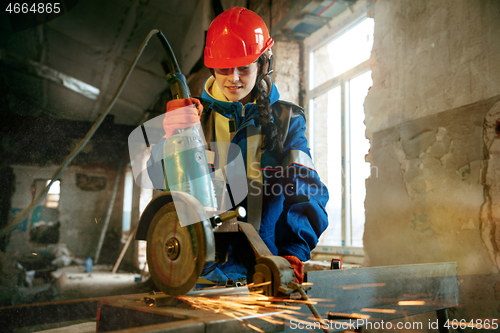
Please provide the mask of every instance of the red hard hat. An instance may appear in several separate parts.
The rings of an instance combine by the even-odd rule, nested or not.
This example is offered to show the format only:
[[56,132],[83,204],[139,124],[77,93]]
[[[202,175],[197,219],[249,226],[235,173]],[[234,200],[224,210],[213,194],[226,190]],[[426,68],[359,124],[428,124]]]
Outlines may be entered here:
[[239,7],[232,7],[216,17],[212,22],[208,30],[206,46],[204,52],[204,62],[206,67],[211,68],[231,68],[249,65],[259,58],[259,56],[271,47],[274,43],[263,20],[254,12],[245,8]]

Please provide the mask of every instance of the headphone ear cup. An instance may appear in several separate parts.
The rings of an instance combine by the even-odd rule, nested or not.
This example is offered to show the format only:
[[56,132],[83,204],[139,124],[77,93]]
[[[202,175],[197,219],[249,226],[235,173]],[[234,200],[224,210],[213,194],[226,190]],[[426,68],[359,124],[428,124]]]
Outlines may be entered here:
[[262,75],[262,78],[269,75],[274,72],[273,71],[272,67],[273,61],[273,57],[272,53],[270,54],[265,54],[263,55],[264,59],[263,64],[263,70],[261,71]]
[[267,63],[268,61],[267,75],[271,75],[269,74],[273,73],[273,67],[272,69],[273,61],[273,55],[272,53],[269,57]]

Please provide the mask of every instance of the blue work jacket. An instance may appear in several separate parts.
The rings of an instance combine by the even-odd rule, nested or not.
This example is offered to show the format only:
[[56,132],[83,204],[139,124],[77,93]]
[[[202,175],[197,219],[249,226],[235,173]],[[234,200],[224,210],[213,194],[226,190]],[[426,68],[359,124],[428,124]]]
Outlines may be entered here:
[[[249,215],[244,220],[253,223],[263,241],[274,255],[294,255],[302,261],[309,261],[311,251],[316,246],[319,237],[328,226],[326,207],[328,199],[328,192],[314,168],[305,136],[306,122],[304,111],[297,105],[279,100],[278,90],[271,80],[267,80],[271,88],[269,93],[273,114],[273,121],[281,130],[284,140],[284,149],[281,155],[270,153],[248,142],[257,140],[262,142],[258,121],[259,113],[257,105],[253,103],[243,105],[239,102],[229,102],[217,100],[206,89],[213,83],[213,77],[207,80],[201,100],[204,110],[201,116],[202,127],[207,142],[217,141],[217,122],[229,122],[231,134],[231,143],[238,145],[242,154],[247,173],[250,167],[261,169],[260,179],[254,180],[259,186],[260,196],[255,194],[255,188],[249,185],[247,198],[240,204],[246,208]],[[246,279],[246,269],[230,248],[228,260],[224,265],[212,263],[206,264],[202,276],[212,281],[224,283],[226,279],[241,280]],[[158,143],[153,149],[161,149],[162,145]],[[215,116],[214,112],[221,116]]]

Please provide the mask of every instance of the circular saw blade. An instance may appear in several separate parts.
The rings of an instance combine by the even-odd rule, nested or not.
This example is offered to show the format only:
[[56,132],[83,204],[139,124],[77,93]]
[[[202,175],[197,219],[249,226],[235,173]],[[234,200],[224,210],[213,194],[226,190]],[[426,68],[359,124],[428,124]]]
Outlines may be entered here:
[[171,202],[162,207],[155,215],[149,227],[147,238],[147,259],[150,272],[152,278],[157,287],[166,294],[175,296],[185,294],[194,287],[201,273],[206,257],[206,240],[202,223],[197,223],[183,227],[180,225],[176,210],[176,204],[179,211],[186,211],[183,209],[188,207],[178,207],[183,203],[177,202],[175,205]]

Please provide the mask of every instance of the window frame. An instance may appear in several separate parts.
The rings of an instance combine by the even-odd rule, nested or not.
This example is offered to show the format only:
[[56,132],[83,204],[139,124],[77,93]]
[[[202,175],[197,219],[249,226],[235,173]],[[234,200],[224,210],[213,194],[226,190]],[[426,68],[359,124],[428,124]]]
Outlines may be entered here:
[[[305,79],[305,95],[304,106],[305,104],[309,124],[314,124],[315,120],[313,108],[314,99],[322,95],[339,86],[341,90],[341,152],[344,163],[342,166],[343,171],[342,180],[342,185],[345,189],[342,194],[341,227],[341,246],[325,245],[320,244],[312,251],[315,253],[321,253],[364,256],[364,252],[363,247],[346,246],[347,239],[351,237],[351,227],[347,228],[347,224],[352,224],[351,203],[347,199],[350,194],[351,189],[346,186],[347,181],[346,177],[350,177],[351,172],[350,159],[350,151],[347,151],[347,144],[351,144],[346,136],[350,134],[346,131],[346,116],[349,123],[350,121],[350,116],[346,111],[348,107],[346,97],[349,92],[349,86],[350,80],[371,70],[369,64],[369,59],[361,63],[339,75],[326,81],[319,85],[311,89],[310,74],[314,70],[313,66],[314,58],[314,52],[337,38],[367,18],[366,9],[371,5],[369,4],[350,16],[334,28],[330,29],[317,40],[305,41],[306,44],[304,49],[305,67],[304,73]],[[314,146],[315,144],[313,130],[307,130],[307,138],[309,142],[311,155],[314,161],[315,151]],[[346,212],[350,220],[347,223]]]

